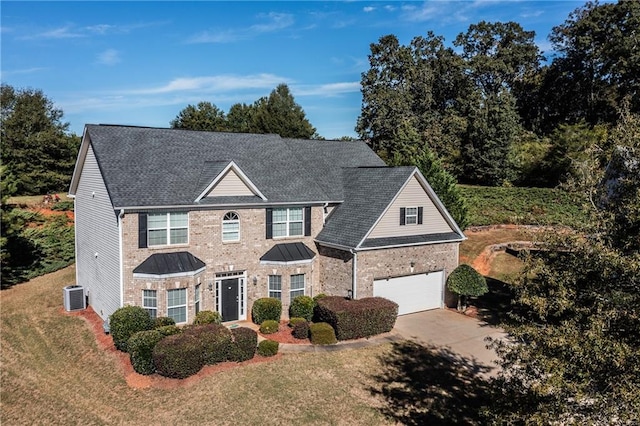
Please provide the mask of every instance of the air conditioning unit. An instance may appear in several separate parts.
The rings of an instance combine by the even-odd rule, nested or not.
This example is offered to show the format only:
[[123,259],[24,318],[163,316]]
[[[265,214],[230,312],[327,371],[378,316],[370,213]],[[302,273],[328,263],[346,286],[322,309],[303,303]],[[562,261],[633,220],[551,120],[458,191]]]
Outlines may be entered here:
[[64,307],[66,311],[70,311],[81,310],[86,308],[85,303],[85,299],[84,290],[82,286],[76,285],[72,285],[64,287]]

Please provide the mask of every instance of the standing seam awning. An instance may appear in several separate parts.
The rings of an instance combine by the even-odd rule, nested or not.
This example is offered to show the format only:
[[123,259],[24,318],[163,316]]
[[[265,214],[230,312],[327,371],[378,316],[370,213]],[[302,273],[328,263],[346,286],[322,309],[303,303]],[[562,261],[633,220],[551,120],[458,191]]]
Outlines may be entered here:
[[314,259],[316,255],[312,250],[303,243],[299,242],[295,243],[283,243],[277,244],[264,254],[260,259],[261,263],[274,263],[278,264],[299,263],[307,263]]
[[150,256],[133,270],[134,277],[147,276],[167,277],[168,276],[185,276],[194,275],[205,268],[205,263],[190,253],[188,252],[177,252],[173,253],[157,253]]

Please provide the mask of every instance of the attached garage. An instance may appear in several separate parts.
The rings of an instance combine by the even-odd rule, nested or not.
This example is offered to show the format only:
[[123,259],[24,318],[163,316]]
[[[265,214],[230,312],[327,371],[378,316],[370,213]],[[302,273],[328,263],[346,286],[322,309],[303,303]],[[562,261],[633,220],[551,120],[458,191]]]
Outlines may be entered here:
[[395,302],[399,305],[398,314],[400,315],[432,309],[441,308],[443,304],[444,282],[444,271],[437,271],[435,272],[411,275],[385,279],[378,279],[374,280],[373,291],[374,296],[387,298]]

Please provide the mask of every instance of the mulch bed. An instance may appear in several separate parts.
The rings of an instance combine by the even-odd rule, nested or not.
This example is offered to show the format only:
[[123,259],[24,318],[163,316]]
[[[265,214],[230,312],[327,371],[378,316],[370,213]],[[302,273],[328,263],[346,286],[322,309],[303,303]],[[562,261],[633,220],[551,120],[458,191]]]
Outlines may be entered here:
[[288,326],[288,321],[281,321],[279,325],[279,330],[275,333],[269,334],[265,334],[258,332],[258,334],[266,339],[273,340],[283,344],[310,344],[309,339],[296,339],[292,334],[293,329]]
[[82,318],[89,325],[90,329],[94,334],[99,349],[103,350],[115,357],[128,386],[135,389],[155,388],[160,389],[173,389],[187,387],[199,382],[203,378],[222,371],[226,371],[244,365],[266,362],[278,359],[282,357],[280,353],[272,357],[263,357],[257,354],[250,360],[239,363],[235,362],[227,362],[203,367],[200,372],[185,379],[176,379],[168,378],[155,374],[147,376],[136,373],[131,365],[129,355],[116,349],[111,336],[104,333],[103,324],[103,320],[95,313],[91,307],[81,311],[67,312],[61,307],[61,313]]

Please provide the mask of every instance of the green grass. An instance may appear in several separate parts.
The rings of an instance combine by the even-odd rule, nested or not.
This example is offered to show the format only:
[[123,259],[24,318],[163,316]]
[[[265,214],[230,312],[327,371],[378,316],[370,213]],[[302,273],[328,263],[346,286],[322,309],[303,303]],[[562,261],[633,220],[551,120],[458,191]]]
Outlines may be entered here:
[[489,187],[461,185],[461,189],[469,209],[470,226],[477,226],[503,224],[558,226],[565,226],[573,228],[580,228],[587,218],[576,196],[563,190],[546,188]]

